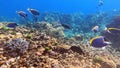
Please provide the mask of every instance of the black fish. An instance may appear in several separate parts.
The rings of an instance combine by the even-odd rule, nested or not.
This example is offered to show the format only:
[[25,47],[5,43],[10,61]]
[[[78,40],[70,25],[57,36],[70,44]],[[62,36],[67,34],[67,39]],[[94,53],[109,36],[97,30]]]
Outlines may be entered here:
[[17,11],[17,14],[22,17],[25,18],[28,16],[26,12],[22,11]]
[[65,24],[62,23],[61,25],[66,29],[71,29],[71,27],[69,25]]
[[36,16],[38,16],[40,14],[38,10],[29,8],[27,10],[32,14]]
[[8,22],[7,27],[12,28],[16,28],[18,26],[17,23],[9,23]]

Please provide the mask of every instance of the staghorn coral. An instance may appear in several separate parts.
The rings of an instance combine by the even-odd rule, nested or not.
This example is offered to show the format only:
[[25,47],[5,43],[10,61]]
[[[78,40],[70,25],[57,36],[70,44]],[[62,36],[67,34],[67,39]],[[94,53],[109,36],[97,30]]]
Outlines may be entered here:
[[9,52],[7,53],[11,53],[9,54],[13,53],[12,56],[14,53],[14,56],[21,54],[23,54],[27,52],[29,46],[29,42],[26,41],[22,39],[18,38],[16,39],[14,39],[8,43],[7,44],[5,47],[5,49]]

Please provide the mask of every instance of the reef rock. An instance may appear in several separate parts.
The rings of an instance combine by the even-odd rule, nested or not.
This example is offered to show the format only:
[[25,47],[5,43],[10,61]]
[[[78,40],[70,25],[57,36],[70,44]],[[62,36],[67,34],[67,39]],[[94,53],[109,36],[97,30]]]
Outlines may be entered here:
[[116,64],[112,61],[105,61],[101,64],[101,68],[116,68]]
[[120,68],[120,64],[117,64],[117,68]]
[[60,45],[58,46],[53,49],[54,51],[62,54],[68,52],[68,50],[69,50],[71,46],[67,45]]

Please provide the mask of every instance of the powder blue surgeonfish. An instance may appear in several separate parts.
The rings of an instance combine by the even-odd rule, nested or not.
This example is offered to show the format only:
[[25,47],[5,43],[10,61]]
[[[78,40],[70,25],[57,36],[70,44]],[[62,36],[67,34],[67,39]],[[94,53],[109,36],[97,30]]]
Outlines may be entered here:
[[113,34],[120,33],[120,29],[118,28],[105,28],[105,30],[109,33]]
[[40,14],[38,10],[29,8],[27,10],[32,14],[35,16],[38,16]]
[[27,16],[28,16],[26,12],[22,11],[16,11],[16,12],[20,17],[27,18]]
[[17,23],[11,22],[12,23],[8,23],[7,26],[7,27],[11,28],[15,28],[19,25]]
[[90,42],[90,46],[92,46],[96,48],[101,48],[111,44],[112,43],[107,40],[109,39],[107,39],[103,36],[97,36],[95,37],[91,39],[90,38],[89,44]]

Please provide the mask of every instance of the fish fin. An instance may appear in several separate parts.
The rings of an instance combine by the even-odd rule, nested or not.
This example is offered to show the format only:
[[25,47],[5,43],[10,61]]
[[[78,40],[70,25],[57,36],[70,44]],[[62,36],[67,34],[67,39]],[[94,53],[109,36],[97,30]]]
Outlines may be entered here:
[[109,33],[111,33],[106,26],[104,30],[108,32]]
[[30,9],[31,8],[27,8],[28,12]]
[[107,27],[106,26],[104,30],[107,31]]
[[107,32],[111,34],[111,33],[108,29]]
[[105,41],[103,42],[107,45],[111,45],[113,43]]
[[102,50],[106,49],[106,47],[102,47]]

